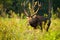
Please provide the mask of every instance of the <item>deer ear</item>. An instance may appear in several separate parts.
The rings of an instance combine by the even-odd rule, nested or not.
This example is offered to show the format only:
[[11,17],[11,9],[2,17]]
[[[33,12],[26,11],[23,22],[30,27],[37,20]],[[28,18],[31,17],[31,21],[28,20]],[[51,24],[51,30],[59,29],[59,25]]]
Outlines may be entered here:
[[34,15],[33,18],[36,18],[36,15]]
[[29,18],[28,16],[27,19]]

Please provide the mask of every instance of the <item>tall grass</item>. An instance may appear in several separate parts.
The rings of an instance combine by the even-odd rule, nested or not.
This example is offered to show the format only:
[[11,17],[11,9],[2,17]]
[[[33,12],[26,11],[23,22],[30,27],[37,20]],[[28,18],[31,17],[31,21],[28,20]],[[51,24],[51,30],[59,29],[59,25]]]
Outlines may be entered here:
[[42,32],[41,31],[39,28],[35,30],[36,29],[34,29],[29,25],[28,24],[27,20],[26,19],[22,19],[12,18],[0,18],[0,40],[60,40],[60,19],[52,19],[52,21],[49,31],[47,33],[46,31]]

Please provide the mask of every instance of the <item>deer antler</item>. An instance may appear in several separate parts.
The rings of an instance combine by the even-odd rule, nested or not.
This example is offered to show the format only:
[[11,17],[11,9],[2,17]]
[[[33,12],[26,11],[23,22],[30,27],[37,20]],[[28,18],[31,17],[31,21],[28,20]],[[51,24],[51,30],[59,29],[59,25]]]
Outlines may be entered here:
[[40,5],[38,1],[38,8],[36,12],[34,13],[36,14],[41,6],[41,2]]
[[36,15],[38,11],[41,6],[41,2],[40,5],[38,1],[37,4],[38,2],[38,9],[37,9],[35,13],[34,11],[34,14],[32,16]]
[[36,1],[33,6],[33,8],[39,3]]
[[25,15],[28,16],[29,16],[29,15],[25,9],[24,8]]
[[[28,12],[24,9],[24,11],[26,16],[30,16],[32,17],[37,14],[38,11],[40,8],[41,7],[41,3],[39,4],[39,2],[38,1],[34,2],[34,0],[33,1],[32,5],[29,3],[29,10],[31,15],[28,14]],[[34,9],[36,5],[38,6],[38,9],[36,11]],[[37,4],[38,4],[38,5]],[[34,11],[35,11],[35,12]],[[32,14],[33,13],[33,14]]]

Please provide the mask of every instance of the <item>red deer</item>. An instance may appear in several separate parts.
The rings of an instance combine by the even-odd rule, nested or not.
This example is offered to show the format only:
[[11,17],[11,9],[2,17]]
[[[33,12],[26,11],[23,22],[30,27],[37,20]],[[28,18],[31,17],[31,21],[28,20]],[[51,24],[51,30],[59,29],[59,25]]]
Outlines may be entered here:
[[[43,30],[43,27],[42,26],[43,23],[42,22],[44,22],[44,25],[46,25],[47,24],[48,27],[46,29],[47,32],[49,28],[51,23],[51,20],[50,17],[39,16],[39,15],[36,15],[39,9],[41,8],[41,4],[39,4],[39,2],[36,2],[33,4],[32,7],[29,8],[30,12],[31,15],[29,15],[29,13],[24,9],[24,12],[26,14],[27,18],[28,19],[29,23],[33,28],[36,29],[38,25],[41,27],[41,30]],[[38,4],[38,9],[36,11],[34,10],[34,8]],[[48,20],[48,23],[47,23],[47,20]],[[32,13],[34,13],[32,14]],[[34,12],[35,11],[35,12]]]

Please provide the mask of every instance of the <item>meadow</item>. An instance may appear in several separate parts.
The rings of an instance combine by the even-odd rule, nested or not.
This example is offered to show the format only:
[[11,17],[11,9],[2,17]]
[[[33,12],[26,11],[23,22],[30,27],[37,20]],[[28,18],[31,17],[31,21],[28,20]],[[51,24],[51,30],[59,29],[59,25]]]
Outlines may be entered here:
[[52,22],[48,32],[45,31],[45,29],[42,33],[41,30],[39,28],[35,30],[36,29],[34,29],[29,25],[28,24],[27,19],[23,19],[11,18],[4,18],[0,17],[0,40],[60,40],[60,19],[56,18],[57,19],[51,19]]

